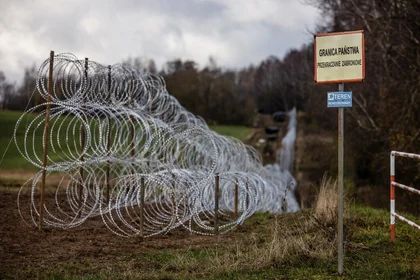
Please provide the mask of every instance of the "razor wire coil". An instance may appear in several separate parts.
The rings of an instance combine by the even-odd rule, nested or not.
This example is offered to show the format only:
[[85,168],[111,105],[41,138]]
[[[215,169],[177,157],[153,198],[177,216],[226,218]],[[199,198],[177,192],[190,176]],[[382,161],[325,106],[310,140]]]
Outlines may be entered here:
[[[78,59],[72,54],[54,55],[53,75],[49,77],[49,58],[42,64],[38,72],[37,89],[44,102],[26,111],[15,124],[14,141],[21,155],[40,170],[21,187],[18,196],[18,209],[24,221],[31,226],[37,226],[39,215],[39,187],[43,170],[48,176],[62,176],[53,191],[53,198],[46,200],[44,206],[45,213],[44,224],[49,227],[67,229],[79,226],[90,218],[98,216],[110,231],[122,237],[141,235],[145,237],[166,233],[176,228],[182,228],[192,233],[211,235],[215,234],[215,175],[219,176],[219,218],[218,232],[223,233],[232,230],[257,211],[283,212],[282,202],[288,192],[288,211],[295,211],[299,209],[290,189],[294,187],[295,182],[289,171],[277,165],[262,166],[257,151],[235,139],[219,135],[211,130],[203,120],[189,112],[172,96],[167,92],[163,78],[157,75],[140,72],[127,65],[104,66],[96,62]],[[49,99],[50,108],[48,143],[48,163],[44,168],[42,157],[44,142],[43,134],[46,121],[46,105]],[[238,217],[231,217],[234,210],[234,185],[238,187]],[[48,79],[53,79],[53,92],[48,92]],[[24,140],[20,142],[17,134],[24,130]],[[291,112],[296,120],[296,112]]]

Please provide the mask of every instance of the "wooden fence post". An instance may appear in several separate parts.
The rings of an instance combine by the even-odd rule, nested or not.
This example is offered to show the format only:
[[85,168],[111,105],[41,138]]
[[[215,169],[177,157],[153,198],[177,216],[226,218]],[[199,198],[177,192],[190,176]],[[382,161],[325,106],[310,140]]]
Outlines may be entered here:
[[247,210],[249,206],[249,186],[247,181],[246,183],[246,196],[245,200],[246,208]]
[[141,181],[140,200],[140,236],[143,237],[144,237],[144,212],[145,194],[145,182],[144,177],[141,177]]
[[43,227],[44,219],[44,215],[45,193],[46,169],[47,164],[48,142],[49,138],[48,137],[49,127],[50,113],[50,109],[51,97],[53,89],[53,73],[54,55],[54,51],[51,51],[50,54],[49,75],[48,80],[48,92],[46,108],[46,112],[44,132],[43,163],[42,180],[41,184],[40,197],[40,202],[39,209],[40,213],[39,222],[39,230],[41,231]]
[[[130,154],[133,159],[135,157],[135,153],[134,138],[135,137],[134,132],[134,119],[133,115],[130,115],[131,124],[130,131],[131,137],[130,150]],[[134,107],[134,81],[132,78],[131,82],[131,86],[130,103],[133,109]]]
[[[107,160],[106,173],[106,201],[109,202],[110,198],[110,163],[109,159]],[[111,121],[109,117],[110,116],[107,116],[108,122],[107,145],[107,155],[109,158],[110,152],[111,132]],[[110,100],[108,101],[111,101],[111,65],[109,65],[108,68],[108,96]]]
[[238,180],[236,177],[235,181],[234,198],[234,217],[237,218],[238,216]]
[[214,222],[214,226],[215,234],[218,234],[219,232],[219,223],[218,219],[219,205],[219,175],[220,174],[216,173],[215,180],[215,205]]
[[[81,135],[81,157],[80,159],[82,163],[84,160],[84,153],[85,145],[86,131],[84,126],[82,126],[80,131]],[[84,173],[84,169],[82,165],[80,168],[80,179],[81,181],[79,185],[79,197],[80,207],[82,203],[83,187]],[[88,58],[85,58],[85,63],[84,68],[85,66],[84,73],[84,77],[87,88],[87,82],[88,76],[87,72],[88,68]],[[82,92],[83,96],[82,97],[82,111],[84,114],[85,110],[86,101],[85,98],[85,92]],[[81,214],[81,212],[78,213]]]

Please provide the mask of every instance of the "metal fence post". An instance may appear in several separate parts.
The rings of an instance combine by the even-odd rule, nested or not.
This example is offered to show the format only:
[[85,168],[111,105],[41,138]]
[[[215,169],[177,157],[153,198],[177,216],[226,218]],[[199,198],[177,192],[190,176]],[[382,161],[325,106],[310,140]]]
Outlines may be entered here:
[[394,151],[392,151],[390,155],[390,231],[391,239],[392,243],[395,243],[395,234],[396,236],[395,229],[395,186],[391,183],[395,182],[395,158]]

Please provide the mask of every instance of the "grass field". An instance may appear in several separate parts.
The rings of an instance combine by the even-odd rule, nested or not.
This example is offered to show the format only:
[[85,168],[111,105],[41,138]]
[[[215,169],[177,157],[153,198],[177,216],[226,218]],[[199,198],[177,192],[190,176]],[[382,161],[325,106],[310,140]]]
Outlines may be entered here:
[[[13,135],[17,121],[21,116],[23,112],[7,111],[0,111],[0,125],[1,129],[0,144],[0,155],[3,159],[0,165],[0,169],[36,170],[38,168],[29,162],[20,154],[13,138]],[[57,117],[51,118],[50,129],[54,128],[54,131],[58,131],[57,128],[62,122],[64,124],[63,129],[59,130],[59,133],[51,136],[66,147],[68,142],[68,149],[58,147],[54,150],[50,148],[48,155],[52,160],[60,160],[60,158],[67,156],[69,152],[73,152],[80,149],[80,145],[76,140],[79,135],[78,131],[73,134],[71,129],[66,132],[67,127],[72,128],[76,123],[72,121],[72,117]],[[27,147],[29,154],[36,154],[41,162],[43,150],[43,130],[44,128],[43,117],[37,118],[38,114],[26,114],[18,128],[16,134],[16,139],[22,152],[25,152],[24,141],[26,128],[34,121],[42,124],[35,130],[31,130],[26,136]]]
[[[15,127],[17,121],[22,114],[21,112],[9,111],[0,111],[0,155],[3,159],[0,165],[0,169],[26,169],[35,170],[36,168],[30,163],[25,160],[19,152],[17,148],[13,139],[13,135]],[[20,129],[17,133],[17,140],[23,143],[24,135],[24,130]],[[28,120],[30,121],[34,119],[36,115],[34,115]]]
[[[320,191],[314,207],[297,213],[278,215],[266,213],[258,213],[246,220],[244,224],[229,234],[214,237],[190,235],[177,232],[144,240],[136,239],[123,239],[111,234],[103,224],[84,224],[72,230],[48,230],[40,232],[24,226],[16,209],[16,191],[21,183],[19,178],[1,178],[0,179],[0,239],[0,279],[276,279],[420,279],[420,231],[397,220],[397,235],[395,244],[391,243],[389,235],[389,211],[382,209],[377,209],[348,202],[345,215],[345,248],[344,273],[341,277],[337,272],[336,231],[336,201],[332,200],[318,204],[321,198],[336,198],[335,189],[325,192]],[[0,151],[2,156],[14,131],[15,122],[20,116],[19,112],[0,111]],[[14,170],[18,169],[31,170],[32,166],[20,155],[12,142],[0,169]],[[211,126],[217,132],[242,139],[251,132],[249,128],[226,126]],[[418,223],[420,218],[402,213],[406,217]],[[23,131],[18,131],[18,141],[23,140]]]
[[211,125],[210,128],[218,133],[222,135],[229,136],[242,140],[246,138],[252,131],[252,128],[247,127],[243,126],[223,125]]
[[[25,159],[19,152],[13,139],[13,135],[16,122],[22,114],[22,112],[9,111],[0,111],[0,158],[4,156],[3,160],[0,163],[0,169],[7,170],[15,169],[24,170],[37,170],[37,168]],[[50,150],[48,155],[53,159],[59,159],[60,156],[65,157],[70,153],[80,149],[80,146],[77,142],[79,135],[79,131],[77,128],[73,133],[73,129],[67,134],[65,129],[60,129],[59,135],[53,135],[53,137],[58,137],[65,147],[67,145],[63,143],[70,143],[70,150],[64,149],[61,152],[58,148],[55,152]],[[210,128],[222,135],[231,136],[242,140],[250,133],[252,129],[242,126],[215,125]],[[30,133],[27,140],[30,144],[34,140],[36,153],[41,159],[43,150],[42,139],[43,124],[37,131],[34,138]],[[35,114],[29,114],[23,121],[17,132],[17,143],[23,143],[24,141],[25,126],[35,119],[37,115]],[[73,128],[74,122],[73,124],[70,116],[66,118],[63,117],[54,119],[65,122],[64,128],[68,127]],[[51,126],[55,123],[52,121]]]

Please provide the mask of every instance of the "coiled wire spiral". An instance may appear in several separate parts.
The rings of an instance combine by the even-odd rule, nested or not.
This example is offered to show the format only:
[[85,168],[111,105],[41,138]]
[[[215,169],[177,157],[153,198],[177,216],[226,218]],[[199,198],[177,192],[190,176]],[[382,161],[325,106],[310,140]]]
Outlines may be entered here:
[[[125,237],[140,235],[146,237],[165,233],[176,228],[183,228],[192,233],[211,235],[216,232],[214,220],[215,210],[215,177],[219,180],[219,203],[217,232],[223,233],[233,229],[257,211],[283,212],[300,210],[292,193],[296,182],[287,169],[281,168],[279,164],[263,166],[256,150],[233,138],[222,136],[209,129],[205,121],[184,109],[174,97],[168,94],[162,77],[148,73],[142,73],[126,65],[103,66],[95,62],[77,59],[73,54],[54,55],[53,73],[52,78],[54,83],[51,98],[50,128],[48,136],[48,163],[45,169],[47,176],[58,173],[62,178],[55,187],[53,196],[48,196],[44,206],[45,215],[44,226],[66,229],[76,227],[92,217],[100,216],[105,225],[115,234]],[[48,71],[50,60],[46,59],[38,71],[37,89],[45,102],[25,111],[16,124],[14,138],[17,147],[24,158],[41,170],[21,187],[18,197],[18,209],[24,221],[32,226],[36,226],[39,218],[39,187],[43,170],[42,149],[37,139],[43,139],[48,91]],[[18,142],[16,136],[21,126],[25,126],[24,142]],[[237,185],[238,215],[233,217],[235,190]],[[296,119],[296,111],[291,111],[291,119]]]

